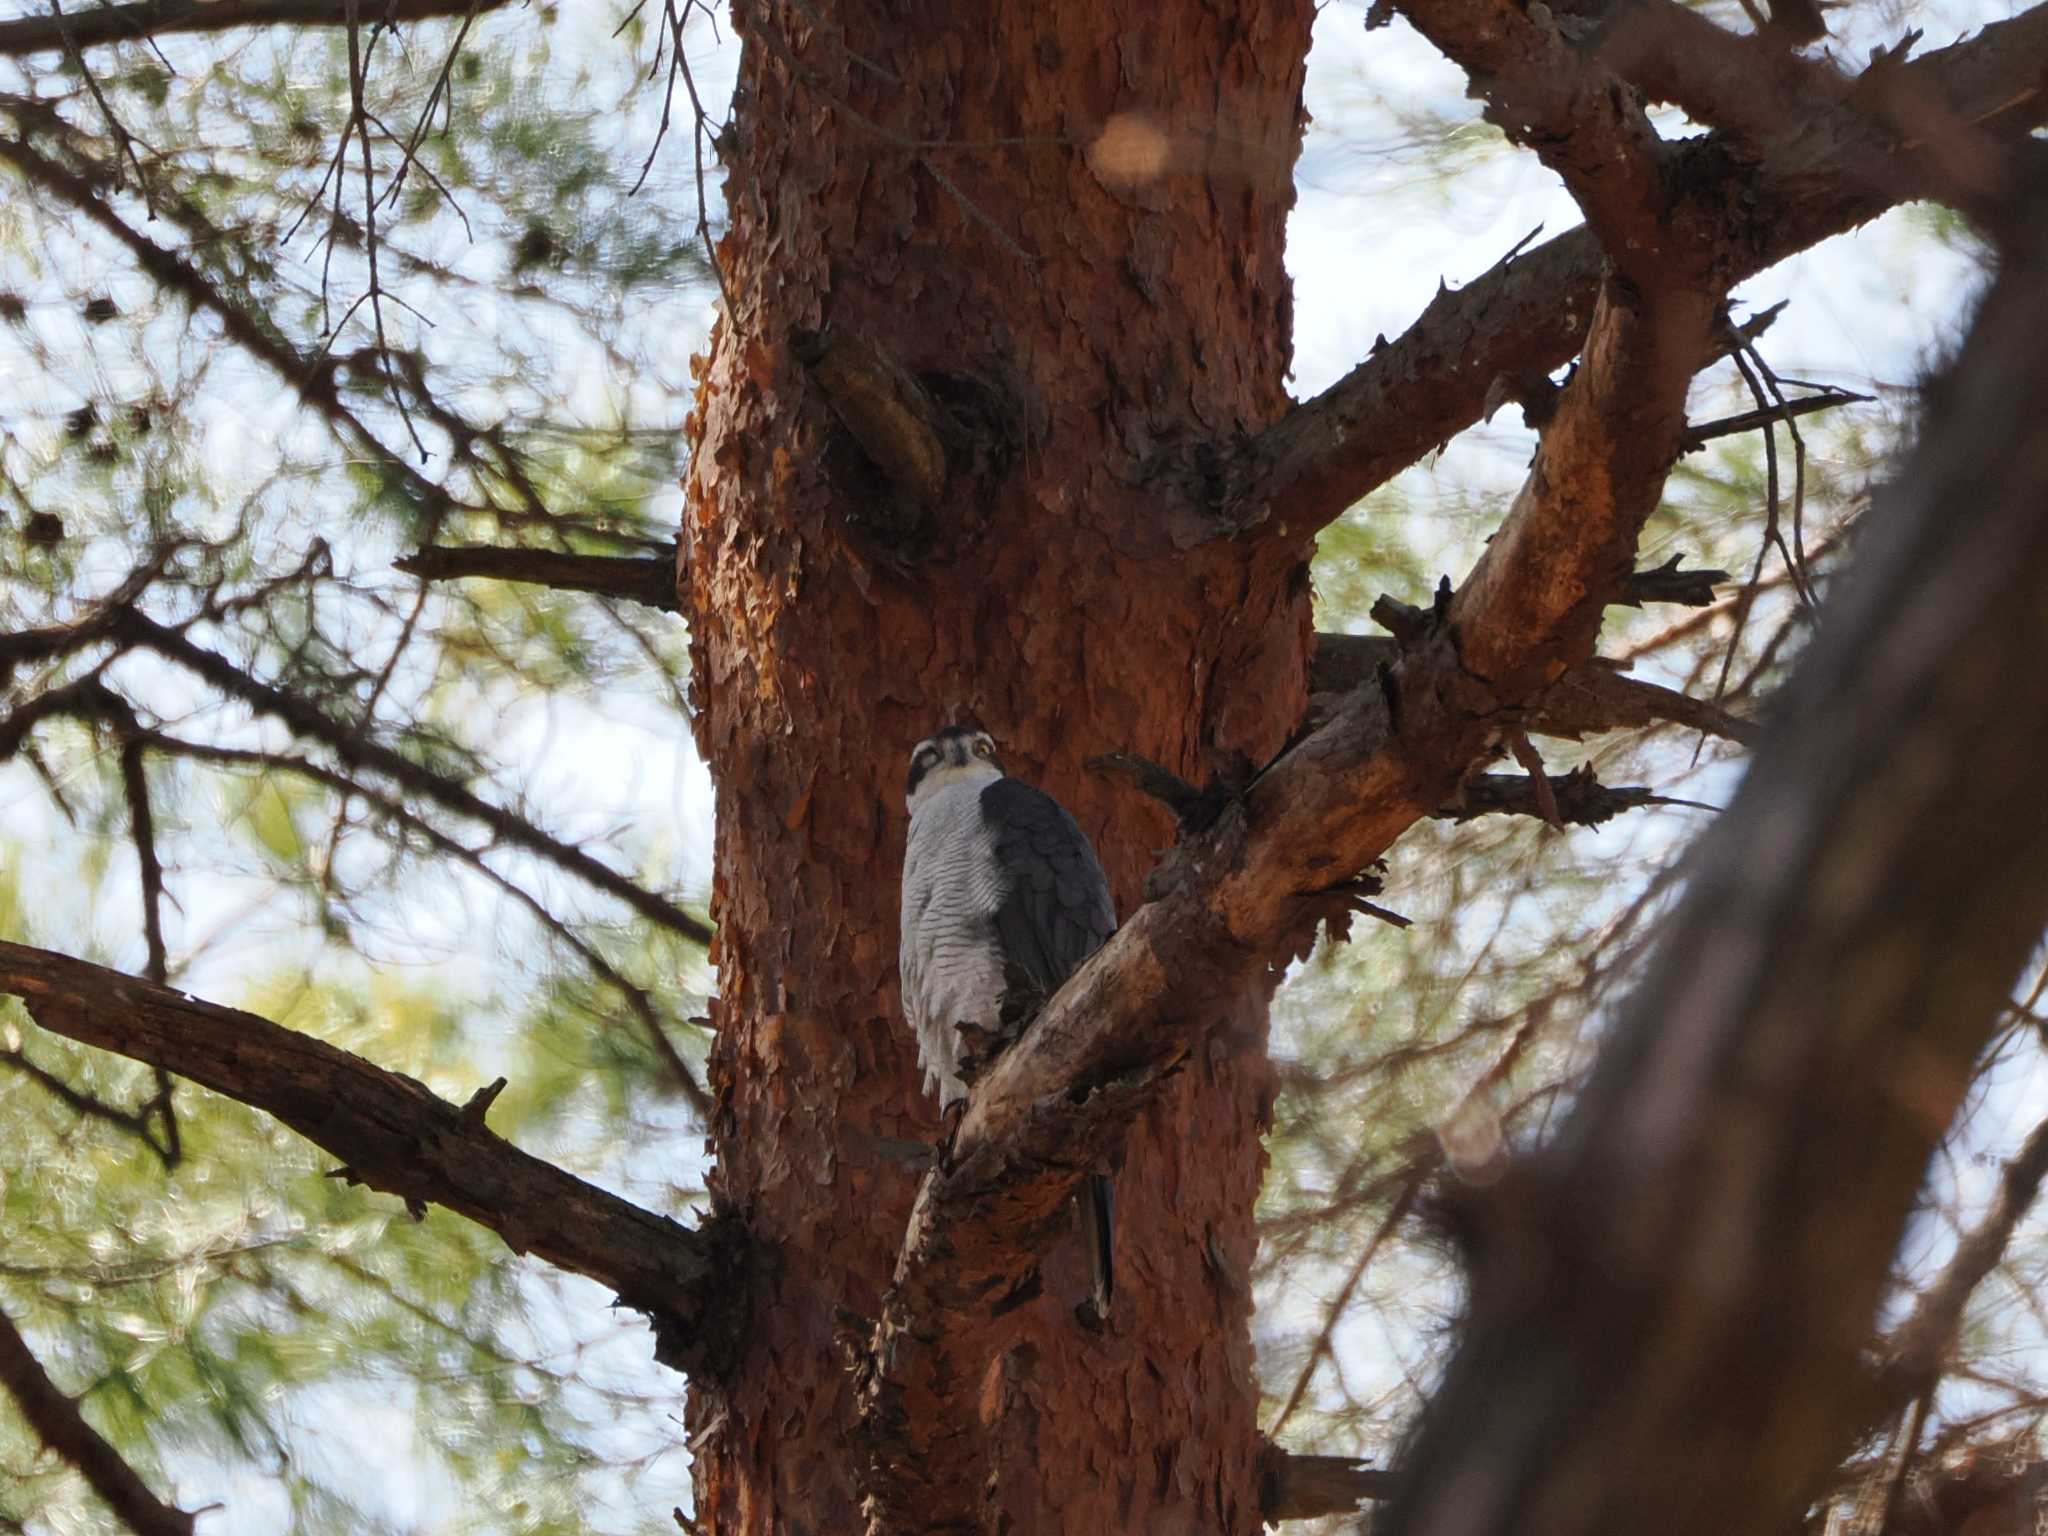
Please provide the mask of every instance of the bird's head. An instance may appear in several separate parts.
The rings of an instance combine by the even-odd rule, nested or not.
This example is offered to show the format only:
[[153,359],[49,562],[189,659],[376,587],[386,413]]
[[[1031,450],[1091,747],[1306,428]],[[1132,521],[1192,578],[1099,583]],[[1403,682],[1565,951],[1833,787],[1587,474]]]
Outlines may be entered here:
[[913,816],[922,802],[942,788],[960,782],[982,784],[1002,776],[1003,770],[992,739],[982,730],[951,725],[920,742],[910,756],[905,802]]

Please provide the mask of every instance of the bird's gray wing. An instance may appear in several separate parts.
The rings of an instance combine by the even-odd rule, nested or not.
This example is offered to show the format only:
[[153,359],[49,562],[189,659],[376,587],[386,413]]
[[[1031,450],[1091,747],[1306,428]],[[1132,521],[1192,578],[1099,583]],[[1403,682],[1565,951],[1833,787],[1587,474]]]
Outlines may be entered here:
[[1004,955],[1011,992],[1021,994],[1005,1001],[1028,1012],[1048,998],[1114,931],[1117,922],[1107,878],[1087,838],[1070,814],[1051,796],[1019,780],[1004,777],[988,785],[979,797],[984,821],[992,834],[995,857],[1006,878],[1005,896],[993,919]]
[[[1002,778],[982,790],[980,807],[1006,887],[993,921],[1004,959],[1005,987],[1002,1008],[1004,1033],[1012,1036],[1116,929],[1115,909],[1107,878],[1085,834],[1067,811],[1049,795],[1016,779]],[[1096,1172],[1083,1181],[1076,1193],[1091,1270],[1090,1294],[1078,1312],[1083,1323],[1096,1331],[1108,1326],[1114,1290],[1114,1190],[1110,1177]]]

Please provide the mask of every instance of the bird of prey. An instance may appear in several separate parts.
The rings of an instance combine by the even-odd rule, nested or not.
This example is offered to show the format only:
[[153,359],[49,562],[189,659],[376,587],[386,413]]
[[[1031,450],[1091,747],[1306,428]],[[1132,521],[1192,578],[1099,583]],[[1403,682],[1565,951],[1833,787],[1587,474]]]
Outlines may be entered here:
[[[963,1106],[975,1075],[1015,1039],[1043,1003],[1114,931],[1117,919],[1107,878],[1085,834],[1062,805],[1041,790],[1005,774],[988,734],[954,725],[920,742],[911,755],[906,793],[910,820],[902,882],[900,972],[904,1013],[917,1039],[926,1090],[936,1092],[948,1122]],[[1093,1174],[1077,1191],[1093,1274],[1083,1320],[1098,1328],[1107,1320],[1113,1289],[1113,1188],[1107,1176]]]

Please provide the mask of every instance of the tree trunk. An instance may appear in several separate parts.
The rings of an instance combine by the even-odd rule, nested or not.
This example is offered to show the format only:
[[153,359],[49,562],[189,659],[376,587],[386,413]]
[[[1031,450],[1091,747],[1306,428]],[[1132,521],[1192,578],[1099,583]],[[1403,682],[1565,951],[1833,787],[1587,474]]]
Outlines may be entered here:
[[[700,376],[679,587],[691,628],[697,740],[718,784],[714,1196],[738,1211],[756,1241],[753,1316],[735,1372],[691,1396],[701,1526],[719,1533],[858,1529],[860,1456],[842,1337],[881,1310],[936,1115],[922,1093],[896,993],[896,915],[908,749],[940,724],[972,721],[996,736],[1009,769],[1058,795],[1096,842],[1126,916],[1172,826],[1161,809],[1083,768],[1091,754],[1126,749],[1202,780],[1218,748],[1269,758],[1302,712],[1309,631],[1307,541],[1207,539],[1202,444],[1229,444],[1280,414],[1291,340],[1283,252],[1311,6],[1300,0],[1215,8],[1081,0],[976,8],[737,0],[744,49],[726,156],[731,229],[720,250],[728,302]],[[1270,1094],[1263,986],[1216,1004],[1226,1026],[1130,1137],[1118,1211],[1118,1311],[1099,1336],[1074,1319],[1086,1282],[1078,1238],[1054,1246],[1039,1297],[989,1320],[991,1367],[958,1398],[979,1408],[985,1465],[950,1471],[986,1485],[985,1525],[1015,1530],[1255,1531],[1259,1525],[1249,1273]]]

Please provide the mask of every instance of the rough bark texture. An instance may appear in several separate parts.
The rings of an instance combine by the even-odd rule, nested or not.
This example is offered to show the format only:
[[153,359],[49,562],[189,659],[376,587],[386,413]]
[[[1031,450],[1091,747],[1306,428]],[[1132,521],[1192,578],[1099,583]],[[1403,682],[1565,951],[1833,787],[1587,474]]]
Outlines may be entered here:
[[[1309,631],[1306,571],[1300,547],[1176,549],[1206,536],[1183,446],[1256,433],[1281,413],[1289,337],[1283,251],[1310,6],[1297,0],[1211,10],[1095,1],[987,8],[743,4],[734,13],[745,43],[729,156],[732,230],[722,249],[730,305],[701,378],[684,544],[683,609],[692,621],[700,745],[719,785],[716,1184],[761,1244],[748,1348],[728,1384],[693,1397],[701,1524],[722,1532],[847,1531],[860,1525],[855,1404],[841,1346],[881,1313],[921,1168],[906,1152],[936,1138],[895,999],[896,907],[907,749],[937,724],[970,720],[992,730],[1013,770],[1058,794],[1096,841],[1127,915],[1170,825],[1156,807],[1081,768],[1090,754],[1126,748],[1201,780],[1212,747],[1271,757],[1302,710]],[[1254,1531],[1260,1521],[1248,1278],[1269,1086],[1262,986],[1211,998],[1217,1046],[1179,1075],[1128,1139],[1118,1220],[1119,1308],[1106,1334],[1087,1333],[1071,1314],[1084,1289],[1077,1242],[1051,1246],[1039,1297],[976,1327],[1000,1333],[985,1374],[945,1385],[967,1420],[955,1464],[922,1468],[1014,1530]],[[803,367],[795,340],[827,329],[891,356],[953,419],[946,495],[907,535],[894,485],[861,451]]]
[[1390,1536],[1651,1532],[1682,1536],[1776,1529],[1815,1495],[1866,1421],[1869,1327],[1930,1151],[1951,1121],[2023,963],[2048,923],[2048,819],[2040,815],[2038,766],[2048,746],[2048,518],[2048,439],[2037,428],[2048,385],[2048,278],[2038,200],[2008,226],[2030,240],[1997,282],[1953,376],[1935,390],[1924,443],[1893,493],[1871,513],[1870,547],[1798,672],[1735,802],[1698,846],[1687,894],[1559,1141],[1477,1213],[1472,1312],[1458,1357],[1403,1468],[1403,1493],[1374,1527]]

